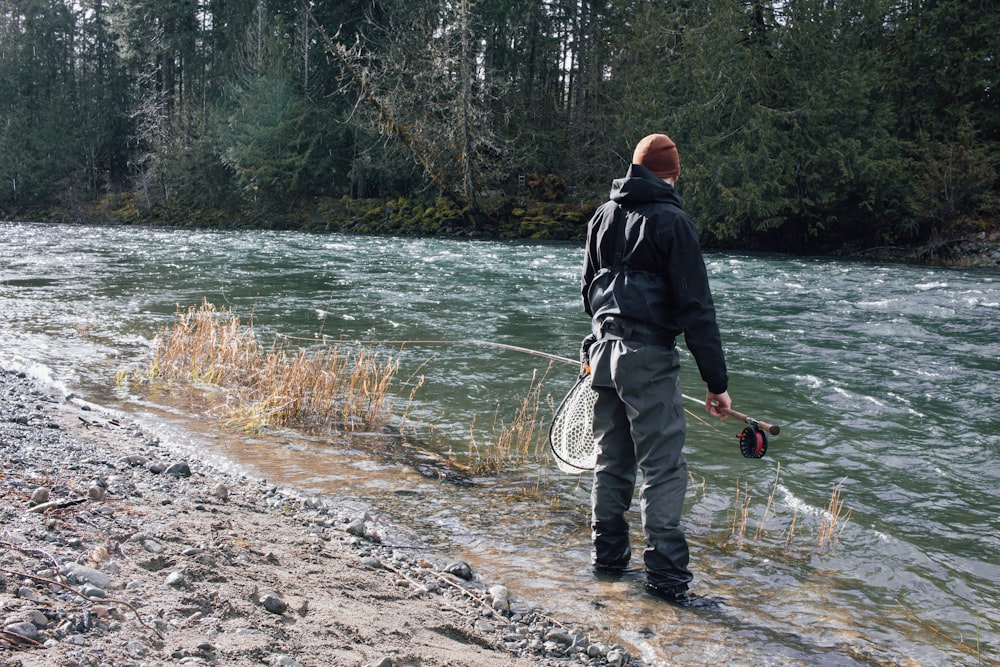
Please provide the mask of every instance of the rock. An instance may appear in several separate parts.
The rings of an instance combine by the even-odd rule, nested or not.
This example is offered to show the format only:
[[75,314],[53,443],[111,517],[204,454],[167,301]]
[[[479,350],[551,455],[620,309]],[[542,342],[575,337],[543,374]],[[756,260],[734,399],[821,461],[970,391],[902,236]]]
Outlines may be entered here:
[[278,596],[272,593],[269,593],[261,596],[260,603],[267,611],[279,615],[284,614],[288,607],[286,603]]
[[467,581],[471,581],[473,577],[473,573],[472,570],[468,564],[462,561],[454,561],[446,566],[443,570],[444,573],[448,573]]
[[49,501],[50,491],[47,487],[41,486],[35,489],[32,493],[29,502],[30,506],[35,506],[40,505]]
[[29,622],[20,622],[7,625],[3,628],[5,632],[16,634],[26,638],[34,640],[38,638],[38,628],[33,624]]
[[106,589],[110,586],[110,577],[96,569],[73,563],[69,563],[60,569],[60,573],[72,584],[89,583],[99,588]]
[[189,465],[185,462],[178,462],[171,465],[165,469],[164,474],[178,478],[182,477],[186,478],[192,475]]
[[489,588],[489,592],[491,596],[491,604],[492,608],[502,613],[510,612],[510,592],[505,586],[499,585],[495,585]]
[[365,566],[374,569],[382,569],[383,565],[381,561],[377,558],[372,556],[365,556],[360,559],[360,563]]
[[273,664],[277,667],[304,667],[304,665],[291,657],[286,655],[279,655],[274,658]]
[[365,525],[364,520],[360,518],[356,518],[349,523],[345,529],[348,534],[359,537],[364,537],[365,533]]
[[103,599],[107,597],[106,590],[88,583],[81,586],[80,593],[87,598],[96,598]]
[[39,598],[32,589],[24,586],[18,588],[17,594],[17,598],[21,599],[25,599],[34,602],[38,602]]
[[376,667],[393,667],[394,663],[392,659],[388,657],[384,657],[378,662]]
[[212,495],[218,499],[224,501],[228,500],[229,494],[228,489],[225,484],[219,483],[212,490]]
[[103,501],[106,493],[104,488],[98,485],[94,484],[88,488],[88,496],[91,500],[98,501]]
[[176,588],[181,588],[186,586],[187,580],[185,573],[182,571],[175,571],[168,575],[165,581],[166,585]]
[[142,545],[145,550],[151,553],[159,555],[164,553],[165,549],[163,545],[156,541],[151,539],[144,539]]

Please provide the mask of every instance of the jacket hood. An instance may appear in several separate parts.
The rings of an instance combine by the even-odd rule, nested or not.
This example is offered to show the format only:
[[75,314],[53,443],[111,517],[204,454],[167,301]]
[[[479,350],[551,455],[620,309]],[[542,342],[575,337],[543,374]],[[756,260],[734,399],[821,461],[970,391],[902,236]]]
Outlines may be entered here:
[[644,166],[636,164],[631,164],[628,171],[624,177],[613,181],[610,197],[611,200],[626,206],[637,206],[643,204],[657,202],[669,203],[681,207],[681,200],[674,187],[665,181],[656,176]]

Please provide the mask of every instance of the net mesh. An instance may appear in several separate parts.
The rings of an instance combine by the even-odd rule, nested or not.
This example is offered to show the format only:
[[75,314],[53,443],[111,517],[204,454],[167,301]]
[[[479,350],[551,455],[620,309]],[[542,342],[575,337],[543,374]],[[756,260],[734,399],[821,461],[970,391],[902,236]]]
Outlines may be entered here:
[[593,434],[593,415],[597,394],[591,387],[589,376],[584,376],[573,386],[557,409],[549,433],[549,441],[557,466],[564,472],[575,474],[594,469],[596,463],[596,445]]

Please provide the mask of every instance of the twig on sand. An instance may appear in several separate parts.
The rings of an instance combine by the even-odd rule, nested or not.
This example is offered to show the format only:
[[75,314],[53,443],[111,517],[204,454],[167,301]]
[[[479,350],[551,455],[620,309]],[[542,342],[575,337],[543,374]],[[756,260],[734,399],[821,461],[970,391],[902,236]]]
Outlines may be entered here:
[[[156,634],[158,638],[163,639],[163,635],[155,628],[146,623],[137,609],[126,601],[118,599],[108,598],[97,599],[89,597],[64,582],[0,567],[0,572],[18,577],[22,577],[50,585],[54,585],[66,589],[88,602],[96,604],[110,603],[119,604],[131,610],[135,615],[138,622],[144,627]],[[3,540],[0,545],[23,553],[27,552],[17,545]]]

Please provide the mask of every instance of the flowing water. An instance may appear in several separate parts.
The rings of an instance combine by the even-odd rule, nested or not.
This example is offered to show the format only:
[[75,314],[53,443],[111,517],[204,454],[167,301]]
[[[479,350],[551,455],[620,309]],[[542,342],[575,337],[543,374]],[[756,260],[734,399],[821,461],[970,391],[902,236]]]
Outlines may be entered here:
[[[249,437],[228,431],[214,418],[167,396],[148,396],[114,387],[117,371],[146,364],[154,335],[172,323],[176,310],[208,301],[252,320],[263,336],[465,343],[380,344],[400,360],[397,424],[403,414],[410,448],[460,457],[490,441],[498,419],[508,424],[536,373],[543,379],[543,418],[576,377],[574,366],[468,341],[492,341],[572,357],[588,328],[579,300],[580,246],[573,245],[0,223],[0,363],[19,366],[85,398],[133,414],[182,452],[190,448],[307,493],[351,498],[409,527],[422,543],[465,559],[489,581],[507,583],[515,596],[607,633],[655,665],[1000,665],[1000,425],[1000,272],[716,253],[706,256],[727,351],[735,409],[782,426],[763,460],[742,459],[735,439],[743,424],[689,421],[687,456],[692,482],[685,519],[697,589],[726,598],[723,612],[682,612],[646,597],[639,581],[597,582],[589,572],[588,479],[560,475],[545,460],[462,485],[428,477],[381,434],[320,438],[283,431]],[[705,395],[692,360],[682,347],[682,385],[689,396]],[[409,390],[423,378],[408,407]]]

